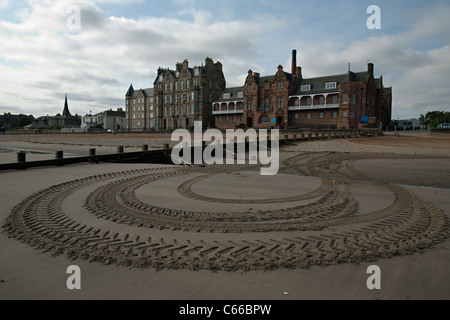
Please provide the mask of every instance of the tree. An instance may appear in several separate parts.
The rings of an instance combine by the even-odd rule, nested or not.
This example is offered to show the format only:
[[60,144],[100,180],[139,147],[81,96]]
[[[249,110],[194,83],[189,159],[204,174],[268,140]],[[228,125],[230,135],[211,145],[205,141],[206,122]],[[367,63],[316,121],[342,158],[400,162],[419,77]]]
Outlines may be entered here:
[[437,126],[442,123],[447,121],[450,117],[450,113],[448,113],[441,111],[430,111],[432,112],[428,112],[425,116],[423,115],[420,116],[420,120],[422,125],[428,126],[431,128],[439,127]]
[[17,125],[18,127],[22,127],[22,128],[26,126],[31,124],[32,123],[30,119],[25,117],[23,117],[19,119]]

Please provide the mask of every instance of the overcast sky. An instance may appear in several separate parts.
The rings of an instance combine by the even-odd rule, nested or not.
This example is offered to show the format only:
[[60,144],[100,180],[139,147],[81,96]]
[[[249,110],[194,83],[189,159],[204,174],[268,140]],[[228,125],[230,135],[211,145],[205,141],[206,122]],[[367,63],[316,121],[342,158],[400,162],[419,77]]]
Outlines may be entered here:
[[[64,94],[68,94],[70,111],[81,115],[124,106],[124,96],[131,82],[135,89],[152,87],[158,67],[174,68],[176,63],[188,59],[191,67],[201,64],[207,56],[222,63],[228,87],[242,85],[249,69],[260,72],[262,76],[274,74],[281,63],[289,73],[292,49],[298,50],[298,65],[302,66],[304,78],[346,73],[349,62],[353,72],[367,71],[367,60],[375,64],[375,76],[383,76],[385,86],[393,86],[393,118],[412,118],[433,110],[450,110],[450,2],[398,0],[382,1],[346,0],[299,1],[291,0],[224,0],[220,1],[208,0],[127,1],[117,0],[30,0],[26,1],[0,0],[0,114],[6,112],[32,114],[36,117],[43,115],[61,113],[64,105]],[[381,10],[381,30],[368,30],[366,23],[370,16],[366,9],[371,5],[378,5]],[[80,8],[80,22],[78,27],[75,8]]]

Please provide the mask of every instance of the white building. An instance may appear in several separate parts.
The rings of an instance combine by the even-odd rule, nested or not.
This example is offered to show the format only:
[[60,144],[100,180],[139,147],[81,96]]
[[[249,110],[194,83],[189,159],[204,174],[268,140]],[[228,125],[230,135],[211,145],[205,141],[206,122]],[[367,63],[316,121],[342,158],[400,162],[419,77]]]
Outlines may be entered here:
[[89,128],[94,127],[97,125],[102,124],[104,129],[106,130],[121,131],[125,129],[126,123],[126,115],[122,108],[118,108],[117,111],[113,111],[112,109],[101,112],[94,115],[86,115],[82,117],[82,121],[81,128]]

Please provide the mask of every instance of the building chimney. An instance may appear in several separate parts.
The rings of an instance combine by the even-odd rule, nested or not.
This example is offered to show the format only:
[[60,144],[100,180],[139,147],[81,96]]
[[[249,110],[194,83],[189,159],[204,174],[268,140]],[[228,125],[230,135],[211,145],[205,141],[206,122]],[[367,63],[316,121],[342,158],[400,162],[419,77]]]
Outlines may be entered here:
[[297,52],[298,51],[294,50],[292,52],[292,65],[291,72],[294,76],[296,74],[297,60],[296,61]]
[[369,75],[373,75],[374,73],[374,64],[372,63],[368,63],[368,73]]
[[297,79],[302,79],[302,67],[296,67],[296,71],[295,76]]

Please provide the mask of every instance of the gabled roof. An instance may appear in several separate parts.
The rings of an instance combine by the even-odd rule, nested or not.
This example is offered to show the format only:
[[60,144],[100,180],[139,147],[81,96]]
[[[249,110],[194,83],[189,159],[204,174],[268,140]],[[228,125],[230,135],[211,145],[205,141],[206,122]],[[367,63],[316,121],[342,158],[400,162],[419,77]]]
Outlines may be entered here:
[[[273,83],[276,76],[277,75],[268,75],[270,76],[257,77],[253,76],[260,87],[264,86],[264,83],[267,81],[271,83]],[[287,80],[291,82],[293,78],[293,75],[290,73],[284,72],[285,76],[286,76]]]

